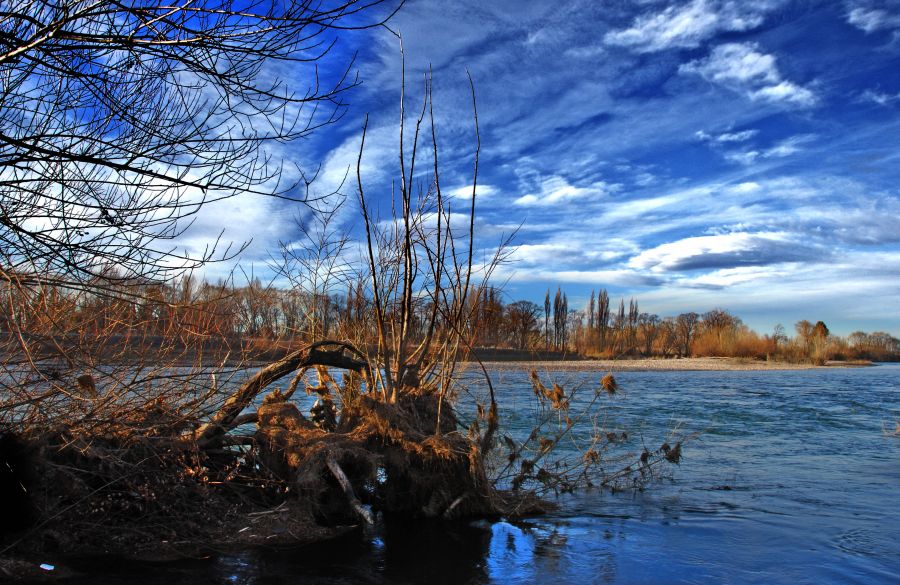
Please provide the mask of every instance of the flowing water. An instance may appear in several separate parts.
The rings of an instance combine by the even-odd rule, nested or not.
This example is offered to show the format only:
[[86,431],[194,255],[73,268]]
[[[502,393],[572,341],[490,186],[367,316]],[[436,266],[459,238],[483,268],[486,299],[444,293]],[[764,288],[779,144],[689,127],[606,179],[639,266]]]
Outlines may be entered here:
[[[205,560],[158,565],[108,564],[93,567],[95,575],[76,578],[72,583],[212,583],[261,584],[516,583],[900,583],[900,436],[892,436],[900,416],[900,364],[885,364],[870,368],[791,371],[698,372],[627,372],[616,375],[625,397],[606,398],[607,425],[628,429],[633,445],[659,446],[673,428],[703,434],[685,446],[683,462],[673,470],[672,478],[640,492],[587,492],[565,497],[556,513],[522,522],[386,524],[364,538],[357,535],[335,544],[286,553],[250,552]],[[534,402],[526,373],[499,370],[493,374],[504,423],[511,434],[527,433]],[[602,372],[551,373],[570,387],[580,384],[595,388]]]

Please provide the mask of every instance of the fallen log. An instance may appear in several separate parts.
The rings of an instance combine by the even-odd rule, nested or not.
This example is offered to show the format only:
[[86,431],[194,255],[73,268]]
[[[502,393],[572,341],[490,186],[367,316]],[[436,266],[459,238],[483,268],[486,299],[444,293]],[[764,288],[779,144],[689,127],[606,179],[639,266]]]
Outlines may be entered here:
[[[267,386],[286,375],[297,370],[319,365],[359,372],[368,372],[369,365],[360,352],[350,344],[332,341],[321,341],[298,350],[263,368],[248,380],[244,384],[228,397],[222,407],[203,425],[195,431],[197,445],[202,449],[216,448],[220,446],[224,435],[233,428],[238,417]],[[337,347],[333,350],[326,350],[325,347]]]

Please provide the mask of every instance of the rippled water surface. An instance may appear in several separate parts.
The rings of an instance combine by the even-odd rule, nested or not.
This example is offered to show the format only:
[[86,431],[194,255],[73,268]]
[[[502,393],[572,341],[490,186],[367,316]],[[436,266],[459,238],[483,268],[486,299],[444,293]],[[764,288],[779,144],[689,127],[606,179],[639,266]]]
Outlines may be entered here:
[[[287,553],[249,553],[175,564],[104,566],[104,577],[78,578],[83,583],[239,583],[254,584],[423,583],[434,585],[449,583],[900,583],[900,436],[891,436],[900,417],[900,365],[880,365],[872,368],[795,371],[621,373],[616,376],[626,395],[612,399],[608,423],[628,428],[633,439],[656,447],[672,428],[704,433],[685,447],[685,457],[672,479],[638,493],[590,492],[564,498],[557,513],[524,522],[427,523],[381,526],[376,533],[363,538],[356,536],[334,545]],[[526,373],[499,370],[493,374],[504,421],[513,433],[526,432],[532,401]],[[600,372],[553,373],[568,385],[597,383]]]

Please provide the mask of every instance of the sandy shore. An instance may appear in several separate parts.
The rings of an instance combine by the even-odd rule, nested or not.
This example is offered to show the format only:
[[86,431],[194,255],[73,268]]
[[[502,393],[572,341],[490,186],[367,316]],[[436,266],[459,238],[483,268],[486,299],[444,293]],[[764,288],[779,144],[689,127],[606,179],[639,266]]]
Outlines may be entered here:
[[870,364],[831,362],[825,366],[756,361],[737,358],[711,358],[657,359],[595,360],[560,361],[527,361],[505,362],[485,362],[485,366],[495,370],[525,369],[556,370],[629,371],[746,371],[769,370],[801,370],[837,367],[857,367]]

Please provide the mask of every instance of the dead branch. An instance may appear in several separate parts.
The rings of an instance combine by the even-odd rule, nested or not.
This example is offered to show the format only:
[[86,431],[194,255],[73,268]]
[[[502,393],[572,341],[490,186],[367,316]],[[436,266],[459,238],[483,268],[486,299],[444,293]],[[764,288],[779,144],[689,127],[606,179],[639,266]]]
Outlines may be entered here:
[[326,464],[328,468],[340,485],[348,501],[352,508],[365,523],[370,526],[374,524],[374,519],[370,511],[364,507],[362,505],[356,496],[349,480],[344,472],[336,461],[331,455],[326,458]]
[[[282,359],[263,368],[230,395],[221,408],[212,416],[210,420],[196,431],[197,446],[204,449],[218,446],[223,435],[235,426],[234,422],[238,417],[267,386],[288,374],[299,369],[319,365],[339,368],[363,373],[368,371],[368,363],[360,359],[361,353],[352,346],[343,342],[329,341],[321,341],[296,351]],[[338,347],[334,350],[326,350],[325,347]],[[356,357],[348,356],[345,351],[349,352]]]

